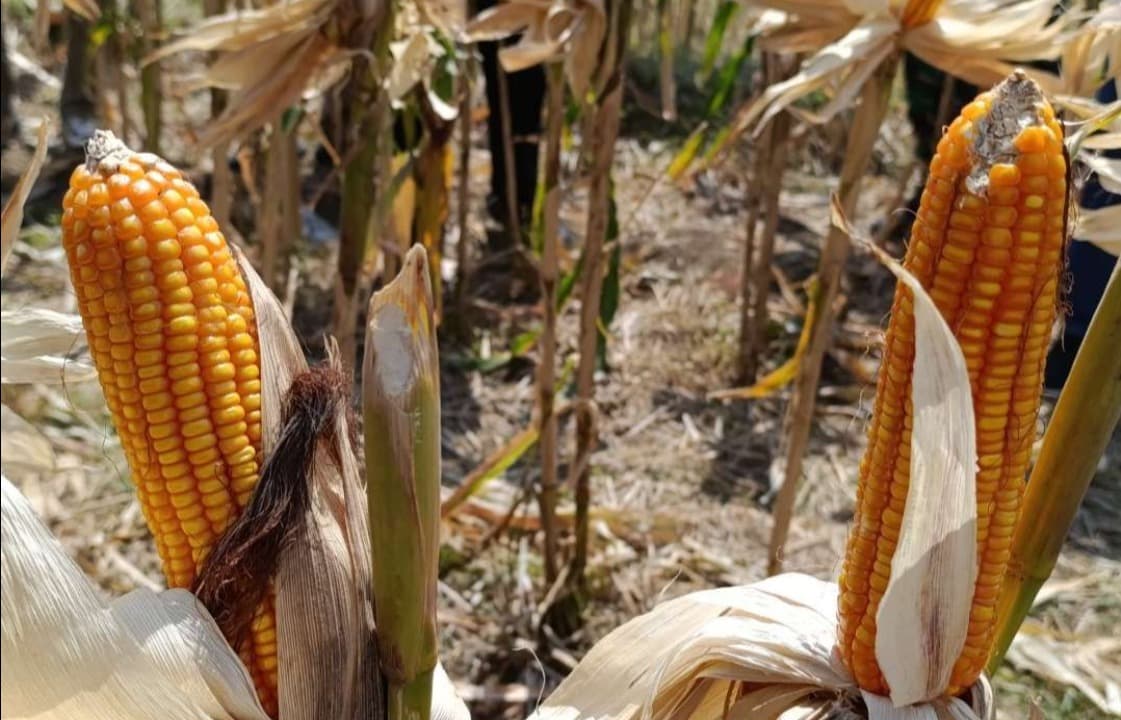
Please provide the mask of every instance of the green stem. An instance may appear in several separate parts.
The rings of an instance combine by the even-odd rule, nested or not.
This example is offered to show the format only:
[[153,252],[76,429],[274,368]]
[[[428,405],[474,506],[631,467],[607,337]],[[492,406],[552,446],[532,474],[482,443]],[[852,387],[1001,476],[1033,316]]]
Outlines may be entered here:
[[388,715],[391,720],[429,720],[431,709],[433,676],[434,672],[430,670],[417,677],[412,681],[402,685],[390,685],[388,689]]
[[372,584],[381,671],[390,690],[390,720],[427,720],[431,691],[431,674],[437,662],[436,597],[439,548],[441,447],[438,355],[430,278],[424,248],[418,244],[407,253],[400,275],[371,299],[362,377],[366,469],[372,560]]
[[[374,230],[379,224],[376,211],[379,185],[386,186],[388,173],[386,150],[382,138],[388,137],[389,103],[382,89],[382,80],[388,72],[389,46],[393,31],[393,3],[387,3],[384,17],[380,18],[369,44],[372,50],[372,59],[357,56],[346,96],[352,99],[353,108],[347,122],[357,127],[355,137],[356,149],[342,171],[342,196],[340,234],[332,332],[339,342],[340,354],[346,367],[353,367],[356,354],[355,334],[358,310],[358,295],[361,283],[361,269]],[[343,155],[350,149],[343,147]]]
[[1075,360],[1046,430],[1038,459],[1030,476],[1019,521],[1013,537],[1008,571],[997,607],[997,641],[988,665],[990,674],[998,668],[1020,626],[1029,613],[1037,594],[1052,572],[1081,502],[1094,477],[1098,464],[1121,417],[1121,314],[1121,267],[1120,263],[1115,268]]

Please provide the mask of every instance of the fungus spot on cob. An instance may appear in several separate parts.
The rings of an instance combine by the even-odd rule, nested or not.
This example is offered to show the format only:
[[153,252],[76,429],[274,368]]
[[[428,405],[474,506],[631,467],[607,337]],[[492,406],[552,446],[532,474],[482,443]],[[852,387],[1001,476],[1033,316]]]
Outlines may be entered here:
[[[1036,84],[1018,72],[964,108],[942,138],[933,159],[904,263],[926,288],[961,345],[970,378],[977,432],[977,536],[978,570],[966,644],[953,669],[948,693],[956,694],[973,684],[985,665],[994,641],[996,602],[1007,566],[1013,529],[1018,518],[1041,393],[1043,368],[1055,314],[1065,246],[1069,196],[1068,171],[1061,125]],[[842,657],[861,688],[884,696],[890,693],[875,657],[876,615],[888,582],[909,484],[912,417],[910,391],[915,342],[913,306],[909,292],[901,284],[896,292],[885,342],[867,448],[861,464],[855,512],[839,584],[839,644]]]
[[[254,312],[246,286],[222,232],[194,186],[174,167],[151,153],[134,153],[109,132],[99,130],[87,145],[87,161],[75,169],[63,201],[62,233],[78,304],[96,369],[170,587],[190,587],[217,540],[251,500],[261,463],[261,390],[259,350]],[[275,716],[277,669],[275,624],[271,592],[252,619],[251,637],[239,648],[266,709]]]

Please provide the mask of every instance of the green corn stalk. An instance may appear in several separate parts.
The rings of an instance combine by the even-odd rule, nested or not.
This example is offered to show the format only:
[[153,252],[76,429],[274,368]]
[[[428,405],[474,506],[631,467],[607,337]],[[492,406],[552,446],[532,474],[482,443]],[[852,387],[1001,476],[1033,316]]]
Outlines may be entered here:
[[370,302],[362,378],[366,468],[372,557],[372,580],[381,670],[387,685],[388,720],[426,720],[430,717],[433,675],[437,660],[436,595],[439,548],[441,448],[438,354],[432,290],[426,253],[421,245],[412,247],[397,278],[373,296]]

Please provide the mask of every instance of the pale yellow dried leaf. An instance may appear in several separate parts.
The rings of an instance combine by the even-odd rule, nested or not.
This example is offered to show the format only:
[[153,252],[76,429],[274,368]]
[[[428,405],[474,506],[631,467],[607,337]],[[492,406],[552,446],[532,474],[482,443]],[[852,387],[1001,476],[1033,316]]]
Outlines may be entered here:
[[215,50],[236,51],[274,39],[280,35],[305,33],[321,25],[330,15],[336,4],[336,0],[293,0],[289,2],[279,2],[260,10],[237,10],[207,18],[195,25],[186,36],[160,47],[145,58],[144,62],[149,63],[185,50],[208,51]]
[[391,44],[393,63],[386,84],[387,93],[391,102],[397,103],[429,74],[434,63],[434,58],[430,50],[430,43],[427,33],[421,29],[404,40]]
[[0,276],[2,276],[22,224],[24,206],[46,158],[48,130],[50,126],[48,120],[42,119],[37,134],[36,148],[30,161],[13,188],[0,216]]
[[55,464],[55,457],[51,443],[42,433],[7,405],[0,405],[0,455],[4,470],[9,471],[17,468],[31,470],[39,473],[53,471]]
[[1121,204],[1106,207],[1089,209],[1085,208],[1079,209],[1077,216],[1077,223],[1074,235],[1076,239],[1090,242],[1114,256],[1121,256]]
[[[696,592],[658,605],[651,611],[619,627],[594,646],[576,668],[532,717],[536,720],[623,720],[683,718],[690,715],[684,710],[708,702],[735,681],[805,685],[836,690],[852,688],[852,682],[835,651],[837,585],[799,574],[785,574],[748,586]],[[792,692],[787,698],[793,706],[802,695]]]

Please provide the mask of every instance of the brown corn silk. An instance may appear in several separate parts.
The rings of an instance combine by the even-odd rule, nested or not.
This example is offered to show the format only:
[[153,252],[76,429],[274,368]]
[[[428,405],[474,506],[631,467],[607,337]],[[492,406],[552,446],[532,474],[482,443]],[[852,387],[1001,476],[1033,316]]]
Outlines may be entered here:
[[[1009,558],[1012,534],[1019,512],[1040,399],[1045,356],[1055,315],[1066,237],[1068,177],[1061,125],[1035,83],[1018,73],[967,105],[942,137],[932,162],[904,263],[928,291],[960,343],[970,377],[978,440],[977,505],[978,572],[965,647],[954,665],[948,692],[955,695],[975,682],[986,663],[994,641],[994,609]],[[867,448],[860,469],[855,515],[839,583],[839,640],[841,656],[862,689],[885,695],[889,692],[875,656],[877,610],[888,584],[909,485],[912,423],[911,388],[915,344],[912,296],[901,284],[896,291],[886,336]]]
[[[222,232],[193,185],[174,167],[153,154],[132,152],[110,133],[98,131],[87,145],[87,161],[73,171],[63,202],[62,234],[81,315],[98,376],[170,587],[191,587],[212,546],[251,499],[261,466],[261,385],[255,317],[247,289]],[[266,709],[275,716],[277,673],[275,617],[271,592],[254,617],[250,634],[239,649]]]

